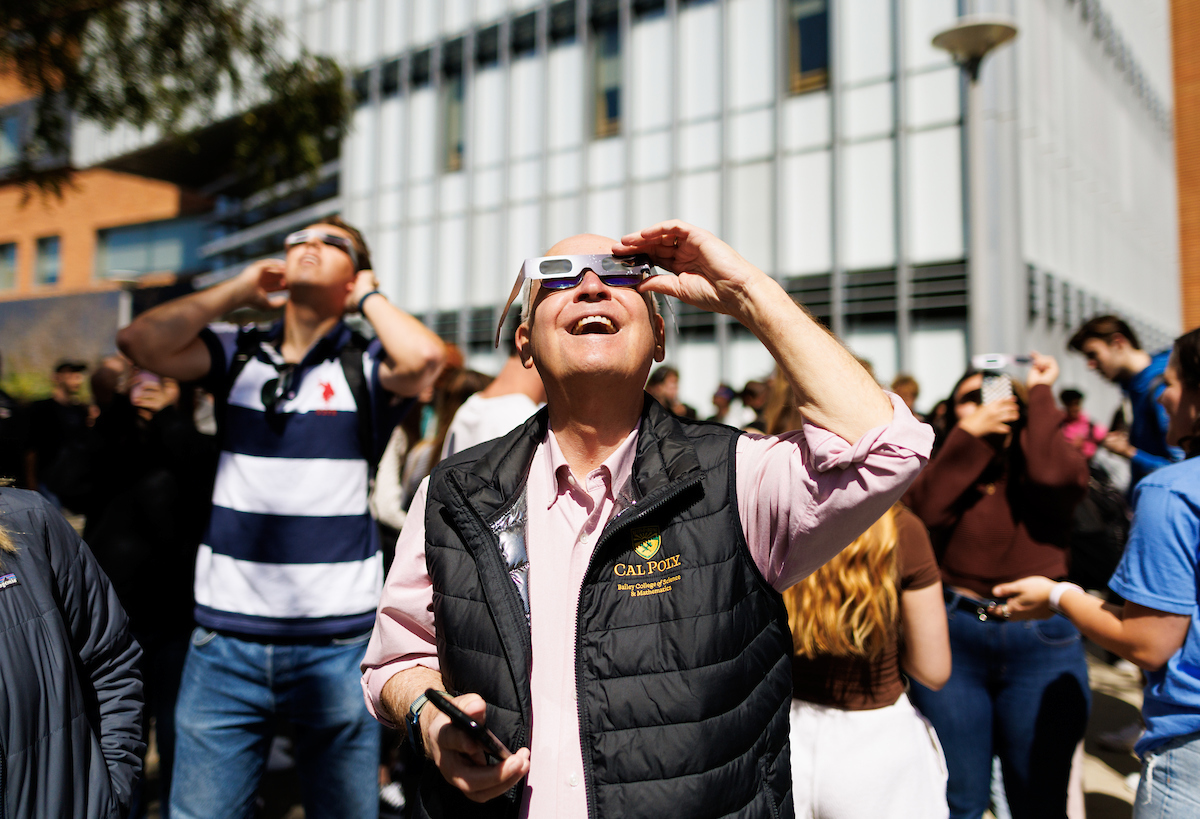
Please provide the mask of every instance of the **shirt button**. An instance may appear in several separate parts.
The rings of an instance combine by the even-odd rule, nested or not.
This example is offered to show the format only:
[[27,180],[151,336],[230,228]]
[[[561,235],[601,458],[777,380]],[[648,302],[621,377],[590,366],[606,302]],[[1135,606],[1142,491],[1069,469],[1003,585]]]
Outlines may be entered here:
[[570,787],[578,787],[578,778],[576,774],[572,773],[568,780]]

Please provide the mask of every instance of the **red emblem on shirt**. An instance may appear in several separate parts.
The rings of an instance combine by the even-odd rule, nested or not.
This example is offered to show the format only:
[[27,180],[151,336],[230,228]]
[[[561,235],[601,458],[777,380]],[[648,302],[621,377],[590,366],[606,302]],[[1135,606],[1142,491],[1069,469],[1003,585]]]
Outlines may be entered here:
[[326,404],[328,404],[334,395],[334,388],[330,382],[318,382],[322,388],[322,397]]

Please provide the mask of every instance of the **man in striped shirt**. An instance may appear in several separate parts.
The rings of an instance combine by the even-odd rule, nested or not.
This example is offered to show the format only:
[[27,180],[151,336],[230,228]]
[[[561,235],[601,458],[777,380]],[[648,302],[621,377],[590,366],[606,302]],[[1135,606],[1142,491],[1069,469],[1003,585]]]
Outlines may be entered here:
[[[119,334],[118,344],[140,367],[184,381],[202,381],[221,405],[221,449],[210,524],[196,562],[196,629],[185,665],[178,706],[178,743],[169,811],[182,819],[249,817],[277,719],[293,725],[308,817],[369,816],[377,811],[378,728],[361,707],[357,667],[370,633],[384,574],[378,541],[366,504],[373,442],[386,441],[392,396],[415,396],[435,379],[445,350],[438,337],[379,293],[362,234],[338,218],[331,217],[286,237],[286,258],[255,261],[232,280],[151,309]],[[268,329],[221,330],[208,324],[239,308],[273,309],[283,305],[284,317]],[[369,342],[352,332],[342,317],[359,309],[378,336]]]

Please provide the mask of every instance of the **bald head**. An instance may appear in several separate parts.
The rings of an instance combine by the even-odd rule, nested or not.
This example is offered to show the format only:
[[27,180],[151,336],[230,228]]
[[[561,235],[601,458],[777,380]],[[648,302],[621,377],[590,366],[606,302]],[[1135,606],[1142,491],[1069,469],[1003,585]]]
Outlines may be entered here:
[[547,256],[564,255],[609,254],[617,241],[610,238],[594,234],[579,234],[559,241],[546,252]]

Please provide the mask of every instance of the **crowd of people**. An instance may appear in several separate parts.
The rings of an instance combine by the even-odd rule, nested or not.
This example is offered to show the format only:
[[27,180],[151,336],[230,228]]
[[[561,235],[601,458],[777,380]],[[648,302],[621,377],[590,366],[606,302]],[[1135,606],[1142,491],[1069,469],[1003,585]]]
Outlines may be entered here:
[[[225,283],[151,308],[118,334],[120,352],[93,366],[68,358],[54,366],[51,396],[25,406],[0,391],[0,554],[0,816],[144,816],[147,801],[138,769],[153,724],[163,815],[182,819],[251,817],[274,741],[287,734],[307,817],[616,816],[982,817],[1079,817],[1071,782],[1091,703],[1083,636],[1147,671],[1137,817],[1196,815],[1200,752],[1200,646],[1196,589],[1200,523],[1195,454],[1200,412],[1200,330],[1153,355],[1121,318],[1100,315],[1081,326],[1069,346],[1126,393],[1128,408],[1106,425],[1087,417],[1079,390],[1058,388],[1057,359],[1033,352],[1024,371],[968,370],[927,416],[916,411],[920,385],[903,373],[887,389],[774,281],[709,232],[675,221],[620,238],[571,236],[523,265],[504,313],[520,298],[519,313],[496,330],[507,356],[495,376],[470,370],[462,354],[380,293],[363,235],[335,216],[286,237],[283,258],[259,260]],[[755,334],[776,361],[775,370],[741,386],[717,385],[710,419],[682,402],[658,301],[663,295],[731,316]],[[429,698],[432,689],[491,730],[503,752],[497,757]],[[269,326],[219,324],[243,308],[279,313]]]

